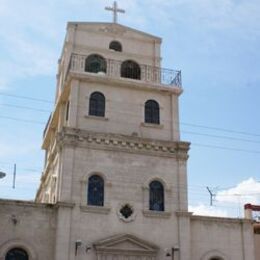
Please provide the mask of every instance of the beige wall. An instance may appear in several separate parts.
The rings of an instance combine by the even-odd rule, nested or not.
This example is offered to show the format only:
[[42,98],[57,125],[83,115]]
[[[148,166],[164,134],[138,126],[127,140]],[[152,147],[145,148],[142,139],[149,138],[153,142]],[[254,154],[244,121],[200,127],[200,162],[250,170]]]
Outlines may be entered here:
[[[87,82],[81,82],[73,81],[70,98],[71,109],[70,110],[70,118],[67,125],[76,128],[84,129],[92,131],[108,133],[114,133],[126,135],[136,135],[140,137],[163,140],[179,141],[178,96],[170,92],[161,92],[157,90],[153,90],[147,91],[147,89],[137,88],[121,85],[109,85]],[[98,91],[104,94],[106,99],[106,109],[105,118],[95,117],[88,116],[90,94],[96,91]],[[144,124],[144,110],[145,102],[150,99],[156,100],[159,104],[160,108],[160,125],[152,125]]]
[[5,255],[9,249],[16,247],[20,247],[26,250],[29,254],[31,260],[40,260],[53,259],[55,231],[56,220],[53,205],[39,204],[35,204],[31,202],[21,201],[16,201],[0,200],[0,260],[5,260]]
[[256,260],[260,259],[260,234],[255,234],[254,237],[255,253],[255,258]]
[[246,220],[238,219],[233,219],[213,217],[207,217],[193,216],[191,219],[191,255],[194,256],[193,260],[208,260],[212,257],[219,257],[225,260],[254,260],[254,247],[253,228],[251,222]]

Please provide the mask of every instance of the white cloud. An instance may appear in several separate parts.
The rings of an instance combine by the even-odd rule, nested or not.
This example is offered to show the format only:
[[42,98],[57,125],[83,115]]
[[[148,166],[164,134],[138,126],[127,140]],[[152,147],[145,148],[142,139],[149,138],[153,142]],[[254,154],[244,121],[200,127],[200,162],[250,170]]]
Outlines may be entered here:
[[235,187],[218,192],[216,196],[216,201],[224,203],[235,203],[244,204],[248,203],[255,204],[260,204],[260,182],[258,182],[254,179],[253,178],[249,178],[248,180],[243,181],[237,185]]
[[199,204],[198,206],[189,206],[189,210],[191,213],[192,211],[194,215],[210,216],[223,217],[228,217],[229,215],[229,213],[227,211],[220,209],[217,207],[211,206],[207,206],[203,204]]
[[189,206],[189,211],[194,213],[194,215],[212,216],[225,217],[244,217],[244,205],[248,203],[253,204],[260,205],[260,182],[257,182],[254,178],[250,178],[243,181],[238,184],[234,187],[224,190],[217,192],[212,206],[205,205],[204,203],[201,203],[196,206]]

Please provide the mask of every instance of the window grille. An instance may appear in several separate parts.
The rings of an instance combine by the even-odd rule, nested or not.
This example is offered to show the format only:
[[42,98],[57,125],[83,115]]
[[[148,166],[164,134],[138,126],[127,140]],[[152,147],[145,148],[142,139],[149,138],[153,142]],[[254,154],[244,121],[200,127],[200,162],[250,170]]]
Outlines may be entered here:
[[111,49],[115,51],[122,52],[122,46],[120,42],[116,41],[112,41],[109,46],[109,49]]
[[149,207],[150,210],[159,211],[164,211],[164,189],[162,184],[158,181],[152,181],[149,186],[150,193],[149,204],[150,204]]
[[104,182],[103,178],[97,175],[94,175],[90,177],[88,181],[88,205],[101,206],[105,205],[104,204]]
[[106,61],[102,56],[95,54],[91,54],[93,55],[88,56],[85,61],[85,71],[88,72],[97,73],[101,72],[102,73],[106,73],[107,67]]
[[127,78],[136,79],[140,80],[141,78],[141,71],[140,67],[136,62],[129,60],[125,61],[121,64],[121,77]]
[[159,105],[156,101],[152,100],[147,100],[145,104],[145,123],[158,124],[160,124],[160,110]]
[[98,92],[95,92],[91,94],[89,102],[89,115],[97,116],[102,117],[106,116],[105,115],[105,97],[102,93]]

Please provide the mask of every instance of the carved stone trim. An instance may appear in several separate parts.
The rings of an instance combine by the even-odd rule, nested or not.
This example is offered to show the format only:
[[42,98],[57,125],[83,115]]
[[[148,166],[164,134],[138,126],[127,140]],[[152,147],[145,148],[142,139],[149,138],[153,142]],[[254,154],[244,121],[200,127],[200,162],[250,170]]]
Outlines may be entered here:
[[[119,234],[121,235],[116,235],[96,242],[93,244],[98,256],[103,255],[101,256],[121,255],[134,257],[138,257],[137,259],[141,259],[138,256],[147,256],[149,260],[156,256],[157,253],[159,249],[157,246],[147,241],[145,241],[135,236],[128,234]],[[125,244],[123,247],[119,246],[126,243],[128,243],[132,246],[129,248],[125,248]]]
[[83,212],[96,213],[103,214],[107,214],[109,213],[111,209],[110,207],[98,206],[82,205],[81,204],[80,209]]
[[171,212],[167,211],[157,211],[147,210],[143,210],[143,215],[147,217],[160,218],[169,218],[171,216]]
[[84,147],[88,147],[93,149],[110,150],[116,150],[121,152],[140,153],[150,155],[172,157],[176,157],[182,159],[188,158],[187,152],[189,148],[189,143],[179,142],[173,142],[150,139],[131,136],[127,136],[116,134],[97,133],[84,130],[76,129],[72,128],[64,127],[58,136],[58,142],[60,146],[66,145]]
[[[134,207],[131,203],[125,202],[127,203],[120,203],[118,207],[117,208],[117,214],[120,220],[122,220],[124,222],[128,223],[134,221],[136,217],[137,213]],[[127,204],[132,210],[132,215],[127,218],[126,218],[122,215],[120,211],[122,208],[122,207],[126,206]]]

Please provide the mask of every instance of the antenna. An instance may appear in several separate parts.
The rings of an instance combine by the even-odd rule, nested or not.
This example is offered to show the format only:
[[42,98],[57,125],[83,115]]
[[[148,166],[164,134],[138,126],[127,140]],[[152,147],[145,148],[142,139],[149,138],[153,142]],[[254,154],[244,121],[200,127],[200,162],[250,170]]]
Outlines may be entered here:
[[15,189],[16,181],[16,164],[14,164],[13,178],[13,184],[12,188]]
[[210,206],[213,206],[213,200],[216,195],[217,194],[213,193],[213,191],[207,186],[206,188],[208,191],[210,195]]

